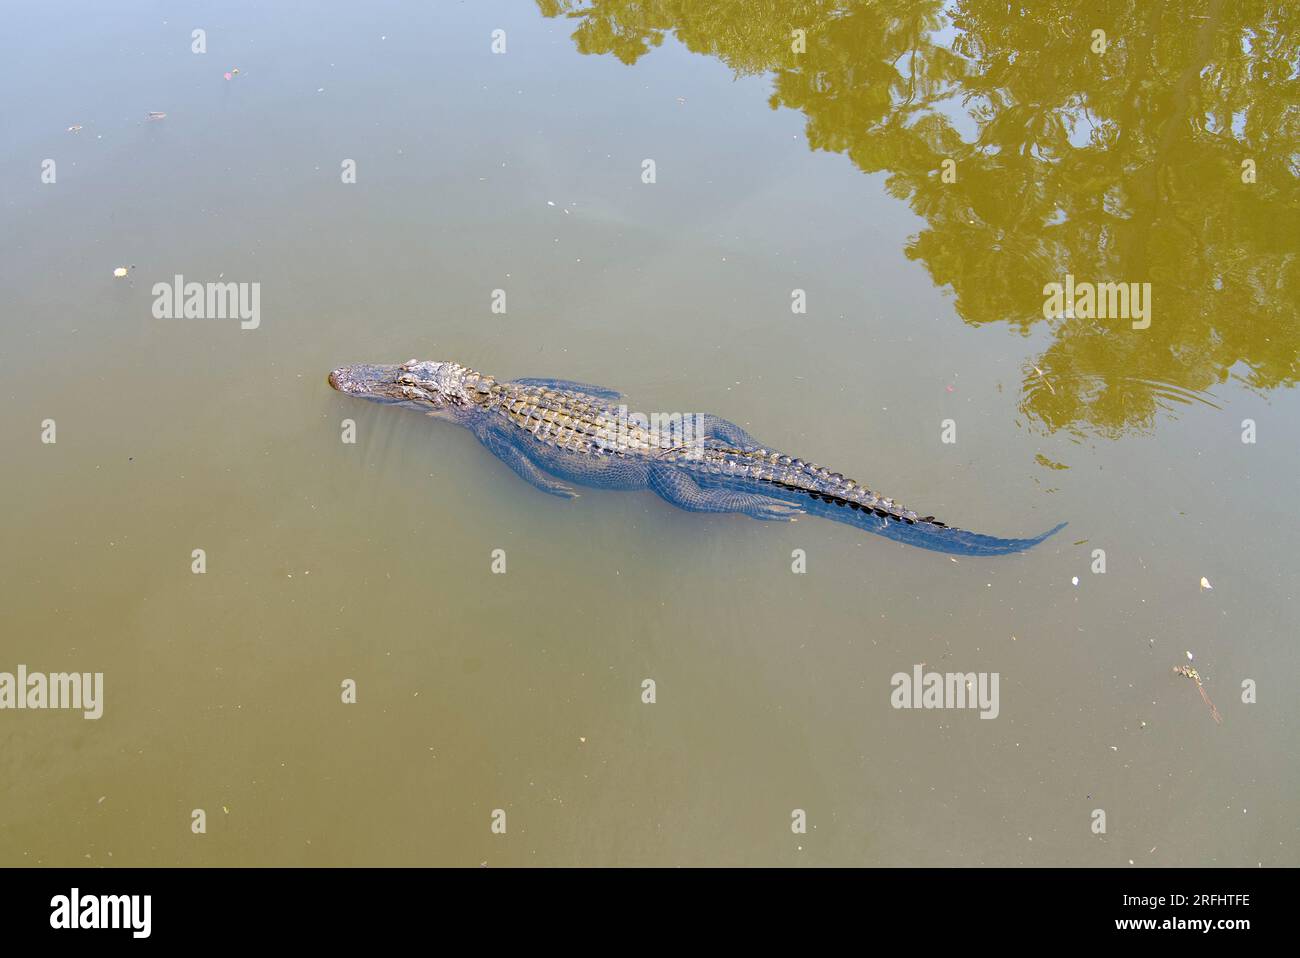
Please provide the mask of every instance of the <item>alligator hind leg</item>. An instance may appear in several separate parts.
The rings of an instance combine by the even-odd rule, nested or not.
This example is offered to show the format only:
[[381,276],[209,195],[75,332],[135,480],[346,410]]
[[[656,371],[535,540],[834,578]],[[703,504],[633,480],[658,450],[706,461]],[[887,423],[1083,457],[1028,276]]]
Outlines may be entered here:
[[517,447],[510,441],[492,433],[478,436],[483,445],[498,458],[504,462],[522,478],[541,491],[563,498],[577,498],[579,494],[571,487],[553,478],[544,472]]
[[711,414],[702,414],[700,418],[700,427],[705,437],[711,437],[742,451],[751,451],[762,447],[761,443],[739,426],[718,416]]
[[777,499],[761,495],[724,489],[704,489],[688,474],[670,465],[658,464],[650,470],[648,486],[667,502],[682,509],[697,512],[726,513],[740,513],[762,520],[791,520],[805,511],[798,507]]

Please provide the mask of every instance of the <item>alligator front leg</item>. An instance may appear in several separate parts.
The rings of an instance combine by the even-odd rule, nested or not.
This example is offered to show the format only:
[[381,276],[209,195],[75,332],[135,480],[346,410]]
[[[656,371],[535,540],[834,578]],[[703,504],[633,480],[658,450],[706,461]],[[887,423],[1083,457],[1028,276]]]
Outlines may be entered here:
[[803,509],[777,499],[756,494],[723,489],[704,489],[688,474],[672,465],[656,464],[649,473],[648,486],[662,498],[673,505],[688,511],[719,513],[740,513],[762,520],[791,520],[804,513]]
[[563,498],[576,498],[580,495],[571,487],[551,477],[540,468],[522,451],[509,440],[490,432],[478,436],[484,446],[498,458],[504,462],[522,478],[541,491]]

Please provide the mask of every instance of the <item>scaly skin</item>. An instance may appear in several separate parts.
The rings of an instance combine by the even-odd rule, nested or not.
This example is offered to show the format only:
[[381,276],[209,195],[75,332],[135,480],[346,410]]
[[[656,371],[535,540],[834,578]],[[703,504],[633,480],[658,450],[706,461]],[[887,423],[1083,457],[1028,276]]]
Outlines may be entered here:
[[629,417],[617,391],[569,381],[525,379],[502,383],[457,364],[413,360],[397,365],[352,365],[332,371],[329,385],[349,395],[414,409],[455,422],[473,432],[483,445],[531,484],[552,495],[570,498],[578,495],[567,482],[590,487],[624,490],[651,490],[677,507],[695,512],[739,513],[766,520],[790,520],[805,514],[819,515],[926,549],[958,555],[998,555],[1027,550],[1059,530],[1065,523],[1033,539],[1003,539],[952,528],[930,516],[923,517],[843,476],[764,446],[735,424],[712,415],[686,417],[694,432],[688,435]]

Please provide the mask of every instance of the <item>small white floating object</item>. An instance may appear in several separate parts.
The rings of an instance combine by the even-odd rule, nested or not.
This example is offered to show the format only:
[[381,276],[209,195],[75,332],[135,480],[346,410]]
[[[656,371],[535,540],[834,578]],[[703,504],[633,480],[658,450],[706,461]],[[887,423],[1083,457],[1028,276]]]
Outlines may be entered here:
[[1202,576],[1200,580],[1200,586],[1202,590],[1212,590],[1212,586],[1206,577]]
[[1072,580],[1072,585],[1076,586],[1077,587],[1079,583],[1079,579],[1077,576],[1073,576],[1071,582]]
[[1193,655],[1190,651],[1186,651],[1185,653],[1189,661],[1194,660],[1194,656]]
[[114,277],[119,278],[126,277],[128,274],[128,268],[124,267],[116,267],[113,272]]

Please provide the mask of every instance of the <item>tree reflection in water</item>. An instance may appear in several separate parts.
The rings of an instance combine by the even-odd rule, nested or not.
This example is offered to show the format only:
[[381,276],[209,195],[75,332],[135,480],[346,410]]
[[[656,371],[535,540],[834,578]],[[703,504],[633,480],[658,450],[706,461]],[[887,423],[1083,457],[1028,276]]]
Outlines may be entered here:
[[[803,112],[810,148],[844,153],[864,173],[885,172],[889,193],[908,204],[927,223],[904,250],[954,293],[957,313],[968,324],[1004,323],[1023,332],[1046,323],[1052,342],[1025,370],[1020,407],[1039,427],[1107,437],[1153,427],[1160,408],[1200,399],[1231,375],[1258,392],[1295,385],[1300,340],[1300,53],[1296,47],[1300,4],[1265,0],[1195,0],[1166,4],[1147,0],[896,2],[885,0],[731,0],[537,0],[544,16],[571,18],[576,49],[633,64],[671,34],[690,51],[717,57],[739,74],[770,74],[771,105]],[[1043,287],[1069,273],[1082,280],[1152,283],[1155,306],[1151,328],[1134,331],[1126,320],[1043,317]],[[956,161],[955,183],[940,179],[945,158]],[[806,31],[806,51],[793,51],[794,29]],[[1256,183],[1243,183],[1244,161],[1253,160]],[[1105,31],[1105,53],[1093,52],[1096,29]]]

